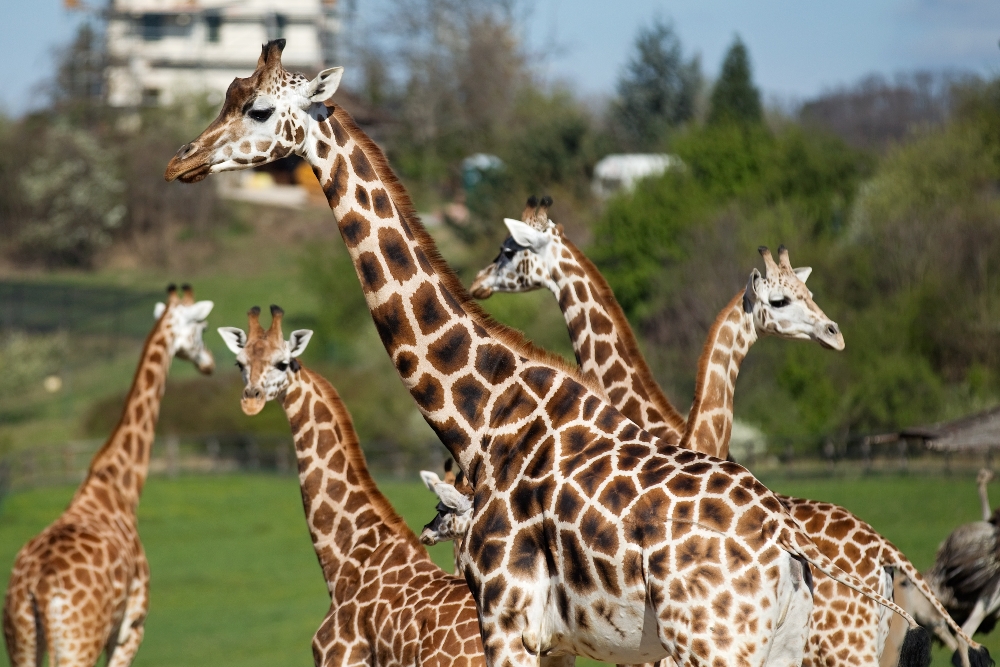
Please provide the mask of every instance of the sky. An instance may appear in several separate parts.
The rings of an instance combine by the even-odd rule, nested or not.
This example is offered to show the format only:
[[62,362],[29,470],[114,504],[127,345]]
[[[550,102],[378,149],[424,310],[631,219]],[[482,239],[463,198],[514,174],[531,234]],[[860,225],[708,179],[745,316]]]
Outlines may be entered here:
[[[738,33],[750,51],[756,81],[766,97],[788,102],[803,101],[824,91],[853,83],[869,73],[891,74],[919,69],[972,71],[984,75],[1000,75],[1000,0],[987,0],[703,0],[534,0],[529,17],[527,39],[533,50],[549,53],[539,68],[545,76],[567,82],[585,96],[613,95],[616,80],[629,56],[637,29],[657,16],[672,21],[688,55],[700,54],[703,70],[710,78],[716,76],[726,50]],[[83,16],[63,9],[60,0],[0,0],[0,37],[8,62],[0,71],[0,111],[15,116],[46,103],[38,85],[52,74],[54,49],[69,40]],[[355,0],[361,26],[376,25],[388,0]]]

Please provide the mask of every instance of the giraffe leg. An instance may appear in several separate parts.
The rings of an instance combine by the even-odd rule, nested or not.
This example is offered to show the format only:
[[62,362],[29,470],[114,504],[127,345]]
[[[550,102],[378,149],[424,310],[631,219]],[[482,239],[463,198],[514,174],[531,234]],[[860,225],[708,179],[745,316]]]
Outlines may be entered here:
[[44,650],[44,643],[39,641],[41,632],[35,612],[33,602],[26,586],[19,582],[12,582],[6,596],[3,612],[3,631],[7,652],[11,667],[41,667]]
[[116,638],[112,644],[109,640],[107,667],[128,667],[132,662],[144,636],[144,622],[148,613],[149,596],[148,592],[149,582],[149,569],[146,557],[141,548],[137,557],[135,574],[130,582],[125,612]]
[[788,667],[802,665],[809,629],[809,621],[813,605],[813,589],[809,567],[803,560],[789,556],[781,561],[778,589],[778,603],[781,610],[764,663],[765,667]]
[[44,625],[50,667],[93,667],[107,644],[95,631],[96,627],[104,626],[105,618],[83,620],[79,611],[72,608],[70,602],[71,596],[65,591],[57,590],[46,597],[41,597],[38,601],[39,611],[45,616]]

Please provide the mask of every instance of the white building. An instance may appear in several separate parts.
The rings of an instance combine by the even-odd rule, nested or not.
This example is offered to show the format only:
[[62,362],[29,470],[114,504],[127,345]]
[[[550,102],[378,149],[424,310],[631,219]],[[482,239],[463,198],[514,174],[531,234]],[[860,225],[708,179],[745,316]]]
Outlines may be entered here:
[[600,197],[608,197],[622,189],[631,191],[639,181],[645,178],[662,175],[669,168],[683,168],[683,162],[676,156],[665,154],[612,154],[603,158],[595,165],[592,186],[594,193]]
[[340,31],[338,0],[111,0],[107,16],[106,46],[108,59],[106,78],[108,104],[118,107],[168,104],[180,96],[207,92],[215,103],[219,102],[233,78],[248,76],[255,68],[262,44],[271,39],[284,38],[288,41],[281,60],[287,68],[312,73],[333,63],[337,36]]

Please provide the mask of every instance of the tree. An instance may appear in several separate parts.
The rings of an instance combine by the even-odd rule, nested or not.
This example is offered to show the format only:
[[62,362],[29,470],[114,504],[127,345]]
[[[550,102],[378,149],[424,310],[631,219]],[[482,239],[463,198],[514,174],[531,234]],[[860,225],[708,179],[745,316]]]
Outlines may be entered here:
[[748,51],[738,35],[725,57],[719,79],[716,83],[711,95],[708,123],[713,125],[729,123],[746,124],[759,124],[763,116],[759,90],[753,84],[751,67]]
[[625,143],[631,148],[647,148],[661,142],[667,131],[691,119],[694,113],[696,98],[701,84],[700,63],[696,56],[687,61],[683,59],[681,44],[671,24],[656,19],[650,27],[640,29],[635,41],[635,53],[627,64],[617,85],[618,99],[613,106],[613,114],[624,135]]

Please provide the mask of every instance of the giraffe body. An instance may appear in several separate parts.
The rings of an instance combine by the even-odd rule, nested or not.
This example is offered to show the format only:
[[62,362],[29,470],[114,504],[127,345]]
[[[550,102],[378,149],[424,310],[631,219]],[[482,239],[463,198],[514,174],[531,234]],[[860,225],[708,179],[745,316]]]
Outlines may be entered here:
[[154,431],[169,365],[174,355],[189,359],[204,372],[210,372],[215,364],[201,337],[212,302],[194,302],[188,289],[182,301],[172,292],[169,303],[157,305],[157,322],[146,341],[121,420],[113,434],[93,459],[86,479],[77,491],[66,511],[18,552],[5,598],[2,624],[12,667],[40,667],[45,652],[54,667],[91,667],[105,651],[109,667],[128,667],[141,643],[148,606],[149,566],[138,535],[136,511],[147,473]]
[[[557,297],[582,369],[600,380],[612,403],[645,429],[673,430],[675,424],[658,417],[673,410],[662,405],[666,400],[645,366],[630,368],[641,355],[630,328],[606,282],[594,266],[548,218],[546,208],[530,200],[521,220],[504,220],[512,234],[501,247],[501,254],[478,274],[470,292],[478,298],[488,298],[494,291],[521,292],[546,287]],[[683,430],[667,437],[680,441],[682,447],[726,459],[732,426],[735,385],[742,362],[759,335],[775,335],[787,338],[811,338],[834,350],[844,347],[836,327],[815,307],[805,283],[811,269],[792,269],[782,249],[780,267],[763,251],[768,271],[757,290],[761,298],[747,310],[746,291],[739,292],[719,314],[708,335],[699,364],[694,402]],[[923,596],[931,593],[920,574],[894,545],[849,511],[830,503],[778,496],[824,554],[842,568],[862,578],[869,587],[891,598],[893,589],[892,569],[901,571],[905,584]],[[891,622],[887,609],[829,578],[817,580],[805,666],[878,664]],[[945,629],[951,621],[932,594],[920,607],[935,633],[954,651],[959,645]],[[625,376],[645,385],[645,391],[633,391],[631,396],[616,386]],[[796,303],[807,304],[797,311],[789,307]]]
[[335,71],[322,72],[311,82],[280,67],[281,40],[265,45],[255,74],[231,84],[221,115],[197,140],[182,148],[167,167],[166,178],[192,182],[217,171],[242,168],[293,151],[309,161],[326,194],[356,270],[381,340],[419,409],[475,487],[473,522],[463,549],[465,575],[477,604],[486,659],[489,665],[531,665],[542,655],[574,654],[615,662],[644,662],[669,656],[682,665],[788,665],[801,663],[811,599],[802,559],[874,596],[859,580],[842,574],[813,545],[777,499],[742,467],[697,453],[661,445],[604,401],[604,396],[565,363],[537,349],[481,312],[440,257],[381,153],[340,107],[326,105]]

